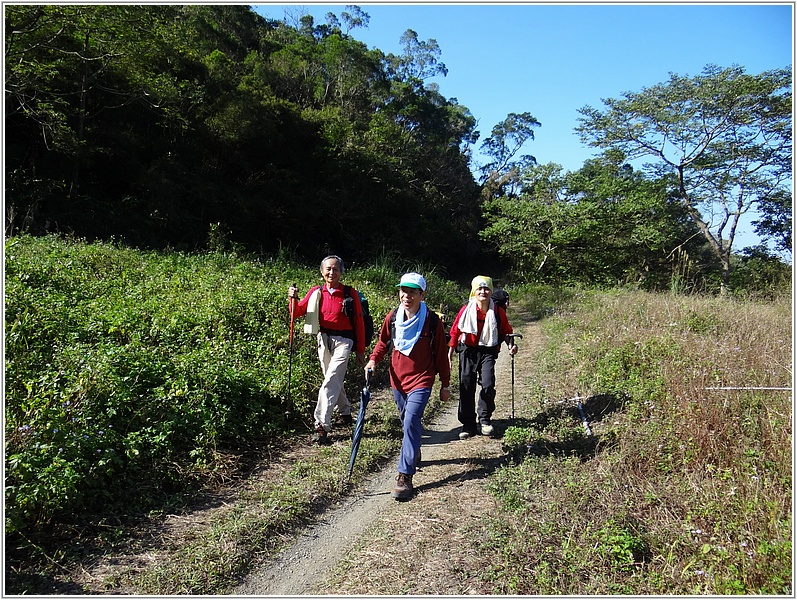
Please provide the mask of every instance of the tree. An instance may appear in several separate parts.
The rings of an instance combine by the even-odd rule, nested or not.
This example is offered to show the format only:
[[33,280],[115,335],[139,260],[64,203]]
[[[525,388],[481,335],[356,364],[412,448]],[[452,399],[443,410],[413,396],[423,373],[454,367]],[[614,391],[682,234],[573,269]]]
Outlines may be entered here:
[[405,52],[400,56],[388,55],[387,60],[394,75],[401,81],[409,81],[413,79],[422,81],[438,75],[447,76],[448,68],[440,60],[442,52],[436,40],[420,41],[417,33],[411,29],[407,29],[399,40]]
[[791,183],[791,68],[767,71],[757,75],[749,75],[739,66],[723,69],[709,64],[700,75],[690,78],[670,73],[669,81],[635,93],[626,92],[621,99],[603,99],[606,108],[603,112],[588,106],[581,109],[580,125],[576,129],[585,143],[598,148],[621,150],[629,159],[652,158],[655,162],[645,166],[658,176],[673,175],[675,184],[675,194],[722,264],[722,292],[726,293],[730,277],[732,248],[738,224],[742,216],[757,206],[781,195]]
[[547,278],[551,264],[550,258],[555,250],[555,232],[563,228],[568,220],[568,207],[564,199],[564,176],[560,165],[549,163],[544,165],[532,165],[523,172],[523,191],[519,197],[504,196],[487,199],[482,206],[483,215],[486,225],[479,235],[484,240],[494,246],[500,255],[509,261],[517,274],[523,274],[524,278]]
[[9,5],[6,9],[6,166],[8,231],[66,231],[84,238],[115,237],[140,246],[196,248],[207,244],[210,227],[224,227],[231,242],[252,249],[300,248],[304,256],[315,256],[334,243],[336,251],[363,260],[407,239],[417,240],[403,255],[408,259],[435,257],[442,264],[465,264],[472,254],[478,256],[477,233],[480,227],[479,190],[469,166],[468,146],[476,141],[475,120],[465,107],[443,97],[425,78],[446,73],[437,44],[407,32],[404,39],[406,54],[397,59],[352,38],[348,32],[368,24],[368,15],[354,6],[320,26],[307,14],[292,28],[284,22],[267,20],[247,6],[217,5],[107,6],[106,5]]
[[505,196],[489,200],[483,205],[486,224],[480,235],[512,263],[516,274],[556,282],[575,282],[604,285],[635,283],[647,288],[667,287],[675,267],[673,257],[681,246],[687,247],[690,255],[698,253],[695,228],[678,204],[667,199],[665,180],[650,180],[623,161],[623,156],[615,152],[586,162],[580,170],[563,174],[560,165],[550,164],[528,167],[521,175],[522,190],[519,196]]
[[523,155],[516,161],[515,157],[527,141],[534,140],[534,128],[542,126],[529,112],[519,113],[509,113],[507,118],[494,126],[490,136],[483,143],[481,148],[492,160],[480,168],[483,177],[484,195],[488,198],[498,197],[507,190],[510,195],[516,192],[516,187],[520,182],[520,175],[523,170],[536,164],[536,158],[531,155]]
[[[75,211],[86,221],[91,217],[78,202],[103,186],[113,186],[117,192],[130,193],[123,182],[131,180],[129,174],[164,140],[179,134],[184,126],[182,108],[190,105],[191,84],[180,84],[172,73],[181,60],[179,53],[164,40],[178,28],[173,7],[101,6],[9,6],[6,15],[6,93],[7,169],[13,174],[8,187],[11,209],[33,214],[41,203],[61,204],[61,211]],[[139,156],[133,157],[124,151],[133,149]]]
[[761,216],[760,220],[752,221],[756,232],[763,240],[774,240],[776,250],[792,253],[792,195],[785,190],[781,193],[777,193],[759,203],[758,211]]

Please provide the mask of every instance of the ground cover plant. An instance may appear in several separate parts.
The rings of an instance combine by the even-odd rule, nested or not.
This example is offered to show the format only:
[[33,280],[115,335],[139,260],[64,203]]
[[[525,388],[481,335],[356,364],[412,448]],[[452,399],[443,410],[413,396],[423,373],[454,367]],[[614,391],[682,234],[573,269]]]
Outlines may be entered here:
[[[545,356],[524,375],[534,418],[507,431],[503,439],[507,451],[516,453],[516,464],[494,474],[490,486],[506,512],[494,521],[493,551],[502,556],[490,576],[505,583],[504,593],[583,594],[791,594],[792,586],[791,320],[789,299],[761,303],[627,291],[575,293],[542,321],[548,341]],[[583,427],[572,398],[579,396],[591,426],[591,436]]]
[[[287,255],[264,259],[243,256],[220,242],[214,251],[198,254],[140,251],[112,243],[19,236],[6,240],[6,271],[5,526],[12,568],[33,557],[52,563],[47,545],[97,521],[119,523],[122,515],[142,516],[180,506],[195,492],[231,477],[257,459],[309,433],[311,409],[320,378],[313,340],[298,329],[290,352],[286,289],[291,282],[306,290],[319,281],[316,265],[303,265]],[[394,287],[402,268],[397,259],[386,258],[358,274],[353,268],[346,280],[366,292],[374,317],[380,320],[396,300]],[[453,307],[461,291],[428,268],[430,285],[437,288],[436,305]],[[390,442],[384,447],[364,447],[358,461],[367,468],[390,454]],[[319,503],[282,517],[283,525],[296,524]],[[291,385],[287,378],[292,353]],[[358,387],[349,392],[356,400]]]
[[[309,413],[319,376],[312,339],[296,334],[290,394],[287,389],[288,335],[286,288],[295,281],[303,292],[318,281],[317,265],[301,264],[286,253],[268,258],[248,257],[222,243],[206,254],[142,252],[113,244],[21,236],[6,240],[6,587],[11,593],[225,594],[264,557],[276,552],[297,529],[352,490],[340,481],[348,466],[348,444],[309,448]],[[454,564],[479,564],[475,574],[492,593],[579,594],[791,594],[791,392],[767,390],[709,390],[713,387],[791,387],[791,316],[789,299],[759,302],[623,290],[603,291],[513,285],[510,317],[517,331],[532,322],[546,339],[539,351],[519,353],[517,419],[503,434],[501,466],[485,479],[499,513],[475,533],[464,523],[445,524],[470,543],[444,550]],[[429,275],[431,307],[451,318],[468,292],[427,265],[409,265],[386,255],[373,265],[350,267],[345,280],[365,291],[377,324],[395,302],[395,281],[402,270],[414,267]],[[376,393],[369,410],[368,432],[359,451],[355,482],[392,461],[401,439],[390,395]],[[191,519],[189,507],[214,502],[214,509]],[[355,398],[363,379],[352,372],[350,396]],[[585,431],[575,397],[579,395],[591,434]],[[479,557],[458,562],[452,551]],[[446,544],[439,535],[421,544]],[[97,563],[117,565],[103,573]]]

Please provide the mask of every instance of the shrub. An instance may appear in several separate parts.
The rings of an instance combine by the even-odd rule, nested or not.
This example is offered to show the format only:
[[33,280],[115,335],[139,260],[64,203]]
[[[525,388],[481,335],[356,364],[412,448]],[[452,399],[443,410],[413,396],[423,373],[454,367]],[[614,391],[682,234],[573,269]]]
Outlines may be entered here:
[[291,430],[284,416],[288,409],[304,416],[306,399],[319,375],[307,339],[296,338],[291,396],[287,398],[288,320],[283,264],[216,252],[205,255],[143,252],[110,244],[22,236],[6,242],[6,530],[12,532],[75,510],[94,511],[118,502],[138,501],[142,506],[156,504],[165,495],[187,490],[226,465],[225,455]]

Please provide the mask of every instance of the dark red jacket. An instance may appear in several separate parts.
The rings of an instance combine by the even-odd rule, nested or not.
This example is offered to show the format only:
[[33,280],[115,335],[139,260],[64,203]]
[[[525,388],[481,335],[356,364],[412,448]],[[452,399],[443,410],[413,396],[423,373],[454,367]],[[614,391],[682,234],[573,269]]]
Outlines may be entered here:
[[[420,335],[408,357],[393,348],[389,370],[391,386],[405,395],[416,389],[433,387],[435,376],[439,375],[441,385],[447,388],[450,384],[450,365],[447,354],[446,337],[442,322],[438,319],[433,341],[435,351],[432,351],[432,338],[429,331],[431,309],[428,309],[427,318]],[[380,362],[392,345],[390,319],[393,312],[392,310],[383,321],[376,345],[370,356],[374,363]]]

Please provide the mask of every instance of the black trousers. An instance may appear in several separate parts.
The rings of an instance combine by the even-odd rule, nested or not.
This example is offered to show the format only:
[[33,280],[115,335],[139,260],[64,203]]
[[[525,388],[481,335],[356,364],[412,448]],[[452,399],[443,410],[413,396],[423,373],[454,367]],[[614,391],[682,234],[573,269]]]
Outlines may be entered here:
[[[466,431],[476,432],[476,416],[481,424],[489,424],[495,408],[496,391],[495,386],[495,364],[499,348],[482,348],[466,347],[459,354],[459,372],[460,382],[459,393],[458,418]],[[476,393],[477,385],[481,386],[478,403],[476,407]]]

